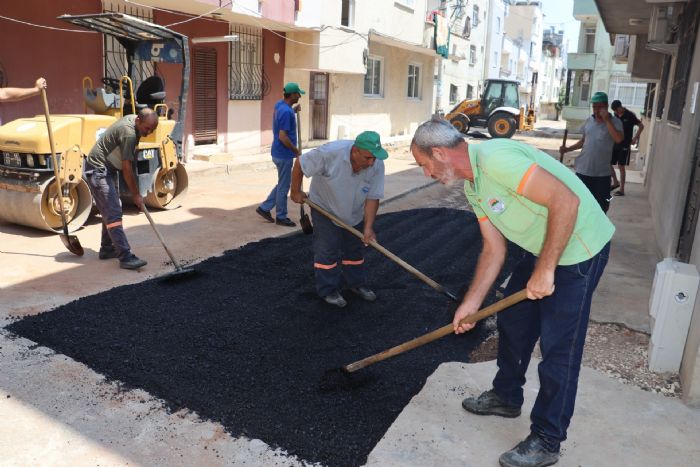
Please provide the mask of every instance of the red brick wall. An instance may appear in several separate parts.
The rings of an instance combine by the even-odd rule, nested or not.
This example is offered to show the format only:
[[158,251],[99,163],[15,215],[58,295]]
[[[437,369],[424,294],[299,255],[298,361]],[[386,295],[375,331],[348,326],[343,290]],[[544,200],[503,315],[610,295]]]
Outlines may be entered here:
[[[48,84],[47,94],[51,113],[83,113],[82,77],[87,75],[98,81],[102,76],[103,63],[102,52],[102,35],[95,33],[81,33],[57,31],[25,25],[0,18],[0,62],[6,74],[7,87],[31,87],[39,76],[46,77]],[[49,2],[42,0],[3,1],[1,11],[4,16],[36,24],[66,29],[87,30],[56,19],[60,14],[88,14],[101,12],[101,2],[97,0],[73,0],[69,2]],[[18,102],[0,104],[0,120],[5,123],[20,117],[44,114],[40,97]]]
[[[228,76],[228,64],[229,44],[224,42],[202,44],[201,47],[216,49],[217,55],[217,132],[221,136],[227,132]],[[228,35],[229,31],[228,23],[199,19],[179,25],[175,25],[171,29],[180,33],[187,35],[190,40],[195,37],[204,37]],[[180,64],[158,64],[158,69],[166,81],[166,102],[170,108],[174,107],[177,111],[177,104],[180,93],[182,72]],[[190,83],[188,95],[187,114],[185,125],[185,135],[193,133],[193,97],[192,87],[194,68],[190,62]],[[154,10],[154,20],[157,24],[164,25],[182,21],[188,18],[180,15],[175,15],[162,11]],[[198,46],[190,42],[190,61],[192,58],[192,50]]]

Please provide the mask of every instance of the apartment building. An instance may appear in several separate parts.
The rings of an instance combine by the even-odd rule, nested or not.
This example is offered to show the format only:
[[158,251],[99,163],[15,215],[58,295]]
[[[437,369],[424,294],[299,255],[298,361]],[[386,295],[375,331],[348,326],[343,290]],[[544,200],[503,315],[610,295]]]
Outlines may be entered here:
[[[520,82],[520,99],[521,105],[532,105],[537,109],[540,101],[536,100],[542,51],[543,23],[543,15],[540,1],[515,1],[509,6],[505,21],[507,37],[511,40],[511,44],[504,44],[504,56],[501,63],[506,65],[506,73],[510,71],[510,78]],[[506,45],[511,49],[506,52]]]

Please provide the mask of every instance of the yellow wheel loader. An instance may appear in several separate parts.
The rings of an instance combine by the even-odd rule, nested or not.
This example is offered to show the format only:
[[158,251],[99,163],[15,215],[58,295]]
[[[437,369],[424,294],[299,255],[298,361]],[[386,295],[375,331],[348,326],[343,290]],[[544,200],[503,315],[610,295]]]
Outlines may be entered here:
[[[181,161],[189,75],[188,37],[171,30],[124,14],[108,13],[92,15],[61,15],[61,20],[115,37],[127,52],[127,76],[102,78],[103,87],[94,88],[91,77],[83,77],[83,96],[86,114],[51,115],[51,121],[63,193],[57,193],[45,116],[18,119],[0,127],[0,220],[60,233],[62,227],[59,195],[62,196],[69,231],[74,232],[84,224],[92,210],[92,196],[83,176],[84,159],[104,131],[117,119],[150,106],[160,115],[158,128],[151,135],[141,138],[133,165],[140,192],[149,207],[167,209],[178,207],[188,188],[188,176]],[[176,120],[169,120],[162,80],[156,76],[146,78],[134,93],[131,75],[136,60],[182,64],[182,83]],[[119,184],[122,196],[127,200],[128,188],[122,179]],[[94,114],[87,113],[87,108],[93,109]]]
[[492,138],[510,138],[516,130],[525,131],[534,129],[535,117],[534,110],[526,111],[524,106],[520,107],[518,87],[519,83],[515,81],[493,79],[485,81],[485,90],[481,99],[465,100],[456,105],[445,117],[461,133],[466,134],[471,127],[486,127]]

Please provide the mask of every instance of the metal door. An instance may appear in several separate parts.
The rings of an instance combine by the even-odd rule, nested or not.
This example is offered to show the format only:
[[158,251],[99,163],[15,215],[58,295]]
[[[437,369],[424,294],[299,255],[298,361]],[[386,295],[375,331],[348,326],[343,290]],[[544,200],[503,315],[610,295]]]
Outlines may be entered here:
[[683,262],[689,261],[694,240],[700,205],[700,133],[695,146],[691,176],[681,229],[677,253],[678,259]]
[[217,81],[216,50],[212,48],[193,48],[193,91],[194,97],[193,101],[194,115],[194,144],[215,144],[217,140]]
[[310,101],[312,121],[312,139],[327,139],[327,124],[328,102],[328,74],[324,73],[319,73],[311,72],[311,78]]

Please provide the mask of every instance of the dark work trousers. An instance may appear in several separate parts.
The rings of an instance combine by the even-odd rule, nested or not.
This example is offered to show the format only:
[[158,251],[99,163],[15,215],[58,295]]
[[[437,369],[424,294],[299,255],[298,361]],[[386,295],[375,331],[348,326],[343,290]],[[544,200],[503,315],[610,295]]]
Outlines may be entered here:
[[[499,313],[497,319],[499,336],[497,364],[499,369],[493,383],[494,392],[508,404],[520,407],[523,403],[523,386],[526,380],[525,376],[535,344],[539,337],[542,360],[538,367],[540,387],[531,415],[531,430],[544,440],[548,448],[553,451],[558,450],[561,442],[565,440],[570,420],[573,414],[583,350],[593,293],[608,261],[610,246],[609,242],[599,253],[589,260],[571,266],[558,266],[555,270],[555,292],[550,296],[540,300],[526,300]],[[506,296],[525,288],[538,258],[528,252],[515,269],[507,287]]]
[[102,225],[101,248],[116,248],[120,260],[128,258],[131,254],[129,244],[122,225],[122,210],[118,187],[118,171],[114,169],[104,169],[94,168],[87,164],[85,173],[93,198],[102,218]]
[[[366,276],[363,253],[364,245],[358,238],[335,224],[326,217],[312,209],[314,262],[316,289],[319,296],[325,297],[334,292],[340,290],[343,285],[353,288],[361,287],[366,285]],[[354,228],[362,232],[362,222]]]
[[582,181],[593,195],[605,214],[609,208],[611,185],[611,175],[605,176],[589,176],[577,173],[576,174]]

